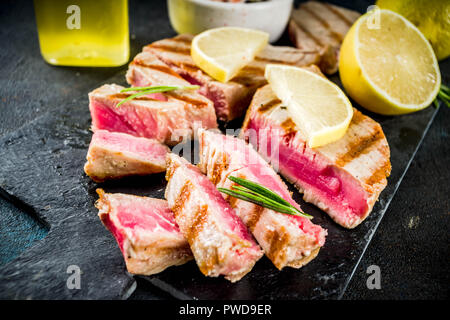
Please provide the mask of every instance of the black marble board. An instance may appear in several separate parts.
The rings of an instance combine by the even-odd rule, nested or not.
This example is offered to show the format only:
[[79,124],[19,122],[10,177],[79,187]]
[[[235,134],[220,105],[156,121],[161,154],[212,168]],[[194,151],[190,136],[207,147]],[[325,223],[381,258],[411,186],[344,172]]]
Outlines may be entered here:
[[[135,287],[135,280],[126,271],[121,253],[113,238],[100,222],[94,204],[97,197],[95,189],[100,186],[108,192],[122,192],[163,198],[165,183],[163,174],[128,179],[100,184],[93,183],[82,171],[90,138],[90,118],[86,91],[84,96],[76,97],[63,108],[58,111],[46,114],[0,140],[0,190],[1,194],[21,204],[50,227],[47,237],[0,270],[0,298],[79,299],[125,299],[132,293]],[[193,261],[183,266],[170,268],[157,275],[143,278],[179,299],[296,299],[341,298],[363,254],[386,210],[438,109],[431,107],[417,113],[395,117],[378,116],[361,110],[381,123],[391,149],[392,173],[388,180],[388,184],[367,220],[353,230],[347,230],[335,224],[325,213],[301,200],[301,196],[292,188],[295,198],[309,214],[315,215],[314,222],[328,229],[328,238],[317,258],[300,270],[287,268],[280,272],[264,256],[250,273],[239,282],[232,284],[222,278],[207,278],[202,275]],[[69,290],[65,284],[69,276],[67,269],[71,264],[81,268],[81,289]],[[124,70],[105,82],[124,84]],[[241,124],[237,121],[230,126],[237,128]],[[333,80],[339,83],[337,75]]]

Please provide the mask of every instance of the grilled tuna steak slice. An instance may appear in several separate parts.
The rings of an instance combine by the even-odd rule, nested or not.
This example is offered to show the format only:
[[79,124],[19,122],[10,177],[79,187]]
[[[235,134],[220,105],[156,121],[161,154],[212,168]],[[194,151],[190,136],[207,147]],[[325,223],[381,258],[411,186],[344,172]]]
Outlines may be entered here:
[[201,95],[197,95],[197,99],[186,99],[185,95],[178,90],[171,92],[142,96],[124,103],[117,108],[118,103],[134,93],[132,92],[121,93],[122,86],[112,84],[102,86],[89,93],[90,107],[93,131],[104,130],[127,133],[136,136],[150,138],[169,145],[174,145],[179,142],[185,137],[191,137],[196,127],[217,128],[217,123],[213,105],[211,101]]
[[[158,86],[162,85],[167,86],[185,86],[190,85],[190,83],[173,70],[166,64],[159,59],[153,53],[146,51],[148,52],[142,52],[137,55],[130,64],[126,75],[126,79],[129,84],[136,87],[151,86]],[[196,91],[188,90],[179,92],[179,94],[189,97],[193,100],[204,100],[204,97],[199,95]]]
[[304,194],[304,200],[314,204],[326,212],[339,224],[347,228],[353,228],[362,222],[370,212],[381,191],[385,188],[391,168],[389,147],[381,126],[376,122],[355,109],[353,118],[344,137],[333,143],[316,148],[309,148],[302,133],[297,129],[286,110],[268,85],[257,91],[247,113],[241,134],[245,135],[255,147],[285,178],[296,186],[298,190]]
[[104,225],[114,236],[125,259],[127,270],[133,274],[149,275],[158,273],[171,266],[177,266],[185,263],[193,258],[188,244],[176,224],[172,211],[168,208],[167,201],[159,199],[117,193],[113,194],[106,193],[101,189],[96,189],[100,199],[95,204],[99,211],[98,215]]
[[181,231],[188,241],[200,271],[205,275],[215,277],[222,275],[232,282],[237,281],[250,271],[255,263],[264,254],[255,242],[245,226],[214,185],[202,174],[198,168],[189,163],[183,158],[171,153],[167,157],[167,165],[166,178],[168,182],[165,192],[165,196],[179,226]]
[[123,133],[111,132],[104,130],[96,130],[92,137],[87,156],[87,161],[84,167],[85,173],[98,183],[108,179],[120,178],[125,176],[136,175],[144,175],[161,172],[165,171],[165,158],[170,149],[166,146],[153,139],[136,137]]
[[[263,249],[266,255],[279,270],[287,266],[299,268],[314,259],[325,240],[326,231],[306,218],[280,213],[243,200],[228,196],[227,200],[250,230],[257,241]],[[276,173],[264,159],[249,145],[243,140],[230,136],[199,129],[200,159],[199,166],[216,186],[230,189],[235,183],[226,178],[233,176],[243,178],[260,184],[277,193],[294,206],[300,209],[299,205],[292,199],[287,187]]]
[[264,77],[264,68],[267,63],[278,63],[299,66],[299,67],[319,63],[321,58],[319,52],[311,50],[304,51],[289,47],[281,47],[268,45],[260,54],[237,75],[227,83],[216,81],[196,66],[190,55],[191,43],[193,36],[185,34],[155,42],[143,48],[145,52],[150,52],[154,54],[180,75],[192,84],[197,84],[203,87],[198,91],[213,101],[217,116],[221,120],[228,121],[243,116],[247,108],[256,89],[267,83]]
[[336,72],[338,67],[338,57],[341,44],[345,35],[351,26],[360,16],[358,12],[339,7],[331,4],[313,1],[308,1],[300,5],[299,8],[292,11],[291,18],[288,28],[290,37],[295,46],[300,49],[306,51],[310,50],[321,53],[321,58],[319,64],[322,71],[328,74],[332,74]]

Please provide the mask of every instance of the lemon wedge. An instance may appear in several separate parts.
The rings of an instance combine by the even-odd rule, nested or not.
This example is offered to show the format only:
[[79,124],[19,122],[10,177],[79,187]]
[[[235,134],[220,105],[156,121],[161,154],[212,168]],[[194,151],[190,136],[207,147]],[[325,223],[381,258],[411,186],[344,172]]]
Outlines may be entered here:
[[410,22],[400,15],[388,10],[376,10],[360,17],[351,28],[345,37],[341,48],[339,66],[340,77],[347,93],[362,106],[371,111],[386,115],[392,115],[410,113],[426,108],[432,103],[439,91],[441,79],[438,63],[436,57],[430,44],[420,31]]
[[209,75],[215,79],[222,82],[226,82],[233,78],[242,68],[254,59],[255,55],[261,51],[267,44],[269,39],[269,34],[261,31],[250,29],[235,27],[223,27],[208,30],[197,35],[193,38],[191,49],[191,56],[196,65]]
[[313,148],[318,147],[339,140],[345,133],[353,116],[353,109],[349,100],[340,88],[332,82],[323,77],[305,69],[289,66],[270,64],[266,66],[265,76],[274,92],[281,101],[286,105],[292,119],[296,125],[305,136],[309,146]]

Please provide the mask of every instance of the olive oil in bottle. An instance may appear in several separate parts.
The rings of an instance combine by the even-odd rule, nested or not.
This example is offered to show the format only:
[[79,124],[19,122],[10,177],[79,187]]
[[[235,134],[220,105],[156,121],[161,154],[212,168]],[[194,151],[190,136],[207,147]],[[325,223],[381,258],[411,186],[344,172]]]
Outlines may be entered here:
[[128,4],[127,0],[34,0],[35,11],[40,45],[41,53],[46,62],[54,65],[75,66],[119,66],[128,62],[129,54]]

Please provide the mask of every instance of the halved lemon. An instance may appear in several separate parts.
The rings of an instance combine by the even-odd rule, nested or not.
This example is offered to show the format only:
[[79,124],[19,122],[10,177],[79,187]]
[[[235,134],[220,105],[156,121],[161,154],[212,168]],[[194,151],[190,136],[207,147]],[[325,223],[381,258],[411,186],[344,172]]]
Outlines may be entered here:
[[400,14],[414,24],[430,42],[438,60],[442,60],[450,56],[450,1],[446,0],[377,0],[376,5],[382,9],[387,9]]
[[305,136],[309,146],[313,148],[318,147],[339,140],[345,133],[353,116],[353,109],[349,100],[342,90],[332,82],[323,77],[305,69],[289,66],[270,64],[266,66],[265,76],[274,92],[281,101],[286,105],[292,119]]
[[255,55],[261,51],[267,44],[269,39],[269,34],[261,31],[250,29],[235,27],[224,27],[207,30],[195,36],[192,42],[191,51],[191,55],[196,65],[212,77],[222,82],[226,82],[232,78],[246,65],[254,59]]
[[357,20],[345,37],[341,48],[339,66],[340,77],[347,93],[362,106],[371,111],[382,114],[391,115],[410,113],[426,108],[432,103],[439,91],[441,79],[438,63],[436,57],[430,44],[420,31],[410,22],[400,15],[388,10],[375,10],[364,15]]

